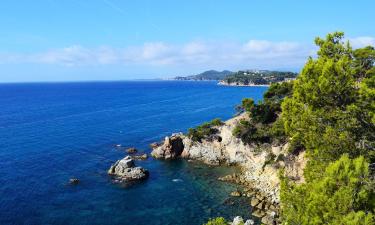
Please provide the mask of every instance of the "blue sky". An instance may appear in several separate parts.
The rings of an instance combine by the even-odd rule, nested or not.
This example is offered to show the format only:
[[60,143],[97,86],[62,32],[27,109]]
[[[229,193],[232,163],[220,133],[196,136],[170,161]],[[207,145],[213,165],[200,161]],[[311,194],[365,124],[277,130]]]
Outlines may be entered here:
[[314,55],[313,39],[317,36],[323,36],[327,33],[338,30],[344,31],[354,47],[375,44],[375,30],[373,22],[375,18],[375,1],[293,1],[289,0],[247,1],[194,0],[186,1],[69,0],[38,0],[32,1],[2,0],[0,7],[0,82],[45,81],[103,80],[140,79],[192,74],[211,69],[223,70],[258,69],[300,70],[308,55]]

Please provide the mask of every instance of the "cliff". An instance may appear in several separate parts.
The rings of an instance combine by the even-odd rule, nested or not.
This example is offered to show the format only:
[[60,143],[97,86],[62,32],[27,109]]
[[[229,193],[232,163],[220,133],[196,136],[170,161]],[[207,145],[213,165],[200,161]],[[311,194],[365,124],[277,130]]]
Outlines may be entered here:
[[166,137],[163,143],[153,145],[152,156],[159,159],[167,159],[182,158],[194,160],[198,160],[210,165],[233,164],[239,165],[242,169],[242,173],[220,178],[223,180],[240,183],[251,189],[253,194],[256,193],[256,199],[259,201],[252,201],[253,206],[260,206],[261,212],[257,212],[256,216],[260,217],[265,216],[264,212],[274,208],[274,213],[278,213],[278,207],[280,200],[280,180],[278,174],[280,169],[283,168],[287,176],[298,182],[303,182],[303,170],[305,163],[304,152],[294,155],[287,153],[288,143],[277,145],[266,144],[261,146],[244,144],[241,140],[232,135],[232,131],[241,119],[248,119],[249,117],[245,113],[226,121],[222,126],[216,126],[217,132],[210,136],[199,141],[194,141],[190,138],[182,133],[174,134],[170,137]]

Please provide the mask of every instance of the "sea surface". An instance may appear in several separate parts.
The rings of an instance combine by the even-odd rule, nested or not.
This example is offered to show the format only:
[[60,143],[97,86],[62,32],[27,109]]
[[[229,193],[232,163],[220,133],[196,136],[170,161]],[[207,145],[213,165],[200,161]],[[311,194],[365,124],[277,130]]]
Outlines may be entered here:
[[[234,185],[216,181],[217,177],[234,172],[235,168],[209,167],[202,164],[183,161],[160,161],[151,159],[135,162],[150,171],[149,180],[130,186],[122,186],[114,183],[106,173],[111,164],[126,155],[124,147],[136,147],[140,153],[150,153],[149,144],[160,140],[174,132],[185,131],[189,128],[215,118],[228,119],[235,114],[234,107],[245,97],[251,97],[257,100],[261,99],[266,87],[229,87],[217,86],[215,82],[165,81],[131,81],[124,82],[39,83],[17,84],[0,84],[0,224],[23,224],[27,225],[42,224],[58,224],[65,225],[76,224],[99,225],[114,224],[190,225],[201,224],[211,217],[222,216],[230,220],[233,215],[240,215],[250,219],[249,199],[240,198],[229,198],[229,193],[238,187]],[[80,183],[74,186],[67,184],[71,177],[80,178]],[[123,148],[115,147],[120,143]]]

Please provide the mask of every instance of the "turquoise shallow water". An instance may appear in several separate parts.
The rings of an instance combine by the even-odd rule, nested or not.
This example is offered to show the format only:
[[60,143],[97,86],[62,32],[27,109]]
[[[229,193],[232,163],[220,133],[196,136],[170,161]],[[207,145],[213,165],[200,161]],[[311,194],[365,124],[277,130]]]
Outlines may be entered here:
[[[253,97],[259,101],[266,87],[221,87],[212,82],[182,82],[172,81],[129,82],[48,83],[20,84],[0,84],[0,194],[0,224],[173,224],[201,224],[210,217],[221,216],[229,218],[233,215],[241,215],[248,218],[250,209],[245,199],[234,199],[233,205],[224,204],[229,194],[236,186],[215,181],[217,177],[231,172],[234,168],[210,168],[202,164],[183,161],[166,162],[150,159],[137,163],[150,171],[150,177],[147,181],[128,187],[124,187],[112,183],[106,172],[111,163],[125,156],[124,151],[114,148],[115,143],[126,147],[135,146],[143,152],[150,153],[149,144],[175,132],[186,131],[188,128],[217,117],[228,119],[235,113],[234,108],[244,97]],[[70,186],[66,184],[70,177],[77,177],[82,181],[76,186]]]

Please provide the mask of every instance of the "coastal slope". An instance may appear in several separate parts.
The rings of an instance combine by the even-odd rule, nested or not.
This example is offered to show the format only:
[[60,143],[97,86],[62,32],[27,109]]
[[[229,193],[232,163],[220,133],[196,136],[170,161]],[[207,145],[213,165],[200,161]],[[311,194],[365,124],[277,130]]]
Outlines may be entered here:
[[[306,161],[305,162],[304,151],[296,155],[288,154],[287,149],[289,144],[285,143],[278,145],[267,144],[262,146],[258,146],[254,144],[245,144],[241,139],[237,138],[233,135],[233,130],[241,121],[250,119],[246,112],[226,121],[222,124],[214,127],[216,133],[205,138],[200,141],[196,141],[187,135],[181,133],[173,134],[160,143],[152,145],[152,156],[158,159],[171,159],[182,158],[190,160],[196,160],[211,165],[219,165],[224,164],[233,165],[237,165],[241,167],[241,174],[234,174],[221,178],[221,180],[235,182],[239,183],[252,190],[253,198],[253,206],[258,208],[254,212],[257,217],[268,217],[263,221],[272,221],[273,218],[269,218],[269,215],[278,215],[280,199],[280,180],[278,175],[280,169],[284,169],[289,177],[299,182],[303,182],[303,171]],[[272,160],[269,159],[272,154]]]

